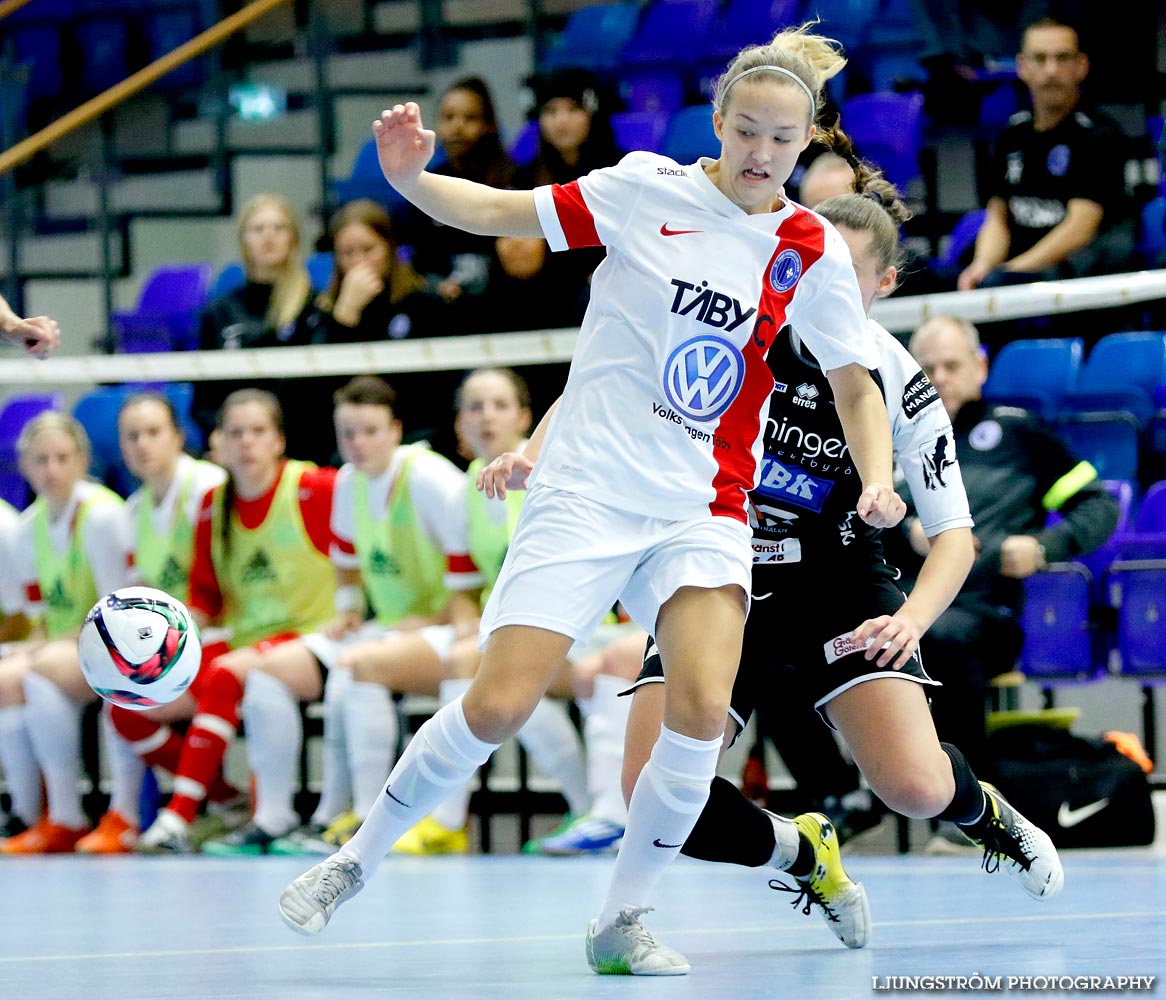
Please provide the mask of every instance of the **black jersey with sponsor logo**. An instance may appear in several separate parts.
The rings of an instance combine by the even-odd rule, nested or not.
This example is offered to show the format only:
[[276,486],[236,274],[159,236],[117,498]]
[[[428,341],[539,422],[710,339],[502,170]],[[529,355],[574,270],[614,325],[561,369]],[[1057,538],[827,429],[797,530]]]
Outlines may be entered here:
[[[866,525],[854,511],[863,487],[846,445],[827,375],[788,335],[778,336],[767,357],[775,383],[763,432],[763,456],[759,483],[750,495],[750,524],[753,530],[754,567],[856,560],[867,563],[883,559],[879,532]],[[921,495],[920,517],[929,536],[951,527],[971,525],[950,423],[935,389],[901,345],[872,320],[880,357],[879,368],[871,373],[886,398],[896,458],[913,492]]]

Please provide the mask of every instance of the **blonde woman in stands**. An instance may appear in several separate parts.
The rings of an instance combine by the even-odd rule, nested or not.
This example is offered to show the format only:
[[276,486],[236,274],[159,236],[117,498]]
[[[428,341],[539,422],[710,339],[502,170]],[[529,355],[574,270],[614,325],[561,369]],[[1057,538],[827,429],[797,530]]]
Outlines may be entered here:
[[[138,850],[144,853],[182,853],[192,849],[191,823],[219,780],[224,754],[237,728],[244,679],[266,651],[321,627],[332,616],[335,586],[328,557],[332,536],[329,529],[336,472],[286,458],[281,407],[273,395],[261,390],[246,389],[235,392],[224,402],[220,420],[226,480],[204,495],[195,526],[189,577],[190,609],[201,629],[213,624],[229,631],[227,642],[205,650],[194,714],[179,755],[172,797],[140,839]],[[289,676],[286,682],[298,687],[300,679]],[[311,698],[314,692],[304,687],[302,697]]]
[[[464,490],[464,475],[446,459],[422,446],[401,445],[402,427],[395,414],[396,394],[381,378],[365,375],[353,379],[335,394],[335,433],[346,462],[336,477],[336,493],[331,515],[330,576],[335,569],[336,599],[327,616],[299,642],[287,642],[257,660],[247,674],[243,704],[249,760],[256,777],[256,810],[253,823],[204,845],[204,852],[219,854],[266,854],[279,839],[279,850],[295,850],[295,842],[314,838],[343,813],[335,832],[350,828],[349,796],[360,816],[371,807],[396,754],[396,715],[388,691],[380,684],[357,681],[343,667],[346,646],[393,631],[411,663],[439,665],[455,636],[475,631],[480,579],[469,558],[457,507]],[[292,803],[301,734],[298,702],[317,700],[323,693],[325,705],[325,773],[323,798],[308,828],[288,838],[297,822]],[[366,591],[375,619],[366,623]]]
[[[760,435],[773,382],[765,357],[786,322],[794,324],[828,373],[860,482],[857,514],[876,527],[897,523],[905,508],[891,488],[890,430],[884,401],[868,372],[878,361],[847,248],[835,230],[785,198],[783,186],[815,133],[823,83],[846,64],[833,42],[802,28],[781,32],[768,45],[748,48],[733,61],[718,88],[713,121],[721,146],[720,157],[686,165],[641,152],[571,183],[528,192],[501,191],[425,171],[435,142],[413,103],[385,111],[374,126],[382,170],[398,192],[447,225],[497,236],[545,236],[553,248],[606,244],[562,401],[547,431],[542,466],[528,492],[506,562],[483,618],[485,658],[469,691],[426,723],[398,762],[370,815],[349,844],[286,887],[279,903],[283,920],[303,934],[321,931],[339,904],[358,893],[398,837],[457,787],[529,717],[575,640],[588,635],[618,598],[640,625],[654,629],[669,679],[662,731],[630,802],[628,823],[608,894],[585,939],[588,962],[600,974],[678,975],[690,971],[685,957],[654,940],[640,920],[657,879],[679,852],[710,792],[741,646],[752,562],[746,497],[760,473]],[[811,862],[798,872],[830,906],[855,894],[828,828],[798,833],[782,867],[798,866],[803,839]]]
[[[97,699],[79,671],[76,640],[85,617],[99,597],[131,582],[131,542],[123,501],[108,489],[85,479],[90,457],[89,442],[81,425],[69,415],[47,411],[25,426],[17,445],[21,468],[37,498],[22,515],[16,571],[26,588],[26,613],[34,625],[33,638],[0,661],[0,758],[13,802],[13,816],[32,826],[0,843],[0,854],[66,853],[87,849],[88,824],[78,787],[81,760],[80,727],[83,706]],[[136,813],[135,791],[115,782],[111,811]],[[40,782],[43,775],[49,808],[40,814]]]

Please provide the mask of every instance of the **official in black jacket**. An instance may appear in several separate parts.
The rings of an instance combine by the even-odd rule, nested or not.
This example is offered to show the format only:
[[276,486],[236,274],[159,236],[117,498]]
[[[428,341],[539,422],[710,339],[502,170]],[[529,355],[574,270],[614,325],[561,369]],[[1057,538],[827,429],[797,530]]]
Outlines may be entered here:
[[[1018,619],[1023,602],[1023,580],[1052,562],[1064,561],[1098,548],[1116,528],[1118,507],[1091,465],[1076,458],[1052,429],[1026,410],[988,404],[981,396],[989,369],[974,325],[953,317],[940,316],[927,321],[912,337],[909,348],[938,390],[954,426],[955,449],[969,500],[978,552],[975,564],[960,594],[927,634],[923,648],[928,668],[945,686],[932,701],[940,738],[958,743],[974,763],[983,749],[985,685],[993,676],[1012,670],[1024,639]],[[912,549],[923,555],[928,543],[915,518],[904,521]],[[945,455],[931,456],[932,474],[942,477]],[[1055,510],[1063,520],[1047,527],[1048,515]]]

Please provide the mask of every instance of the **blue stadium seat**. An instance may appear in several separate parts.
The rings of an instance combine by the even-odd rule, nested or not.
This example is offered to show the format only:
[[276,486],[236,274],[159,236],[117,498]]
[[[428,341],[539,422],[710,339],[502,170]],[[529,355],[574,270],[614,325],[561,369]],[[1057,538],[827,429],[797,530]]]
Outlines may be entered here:
[[118,469],[124,469],[120,448],[117,424],[118,415],[127,394],[124,388],[106,386],[92,390],[79,398],[73,406],[73,415],[84,428],[90,440],[91,450],[90,474],[104,483],[110,483]]
[[1096,469],[1100,478],[1107,480],[1138,480],[1138,424],[1134,417],[1123,412],[1076,414],[1062,419],[1056,427],[1069,446],[1071,451],[1082,460],[1090,462]]
[[661,145],[661,152],[682,164],[693,163],[702,156],[719,156],[720,145],[713,128],[711,105],[697,105],[679,109],[670,116]]
[[337,206],[363,198],[374,200],[385,207],[395,219],[407,206],[407,201],[387,183],[378,162],[375,139],[371,137],[363,143],[356,156],[348,178],[332,181],[332,196]]
[[62,67],[60,30],[56,26],[42,25],[30,25],[5,32],[11,39],[16,62],[28,71],[25,89],[27,100],[51,99],[61,95],[64,82]]
[[322,251],[311,254],[305,262],[313,290],[322,291],[327,288],[332,279],[334,267],[334,258],[331,252]]
[[694,44],[702,45],[707,55],[726,63],[745,46],[766,43],[780,28],[800,23],[803,0],[729,0],[707,41],[694,39]]
[[654,65],[686,65],[696,62],[702,53],[698,47],[699,40],[710,37],[716,25],[718,7],[717,0],[657,0],[644,10],[634,33],[619,57],[623,66]]
[[888,178],[901,189],[920,176],[919,158],[923,145],[923,95],[918,93],[902,94],[882,92],[859,95],[848,99],[843,103],[841,122],[843,128],[852,139],[861,157],[880,167]]
[[1090,352],[1080,372],[1076,387],[1066,395],[1064,406],[1065,412],[1123,411],[1131,413],[1141,426],[1145,426],[1155,413],[1155,394],[1159,386],[1166,384],[1166,332],[1112,333],[1101,338]]
[[234,261],[225,265],[217,275],[208,293],[207,302],[213,302],[229,294],[246,283],[246,276],[244,268],[241,262]]
[[987,214],[985,209],[977,209],[967,213],[960,218],[950,233],[943,253],[936,258],[936,263],[943,268],[952,269],[958,267],[961,257],[974,246],[977,236]]
[[[150,61],[154,61],[169,53],[194,37],[210,24],[205,18],[200,3],[177,1],[157,4],[145,15],[144,25]],[[161,78],[155,86],[165,90],[178,91],[189,90],[201,86],[206,76],[205,58],[198,57],[182,64]]]
[[1042,683],[1055,679],[1078,681],[1094,678],[1103,671],[1104,658],[1097,656],[1089,622],[1092,576],[1084,566],[1075,562],[1056,565],[1048,570],[1034,574],[1024,580],[1025,603],[1021,621],[1024,638],[1019,668],[1028,677]]
[[663,115],[644,111],[638,112],[631,111],[614,114],[610,120],[618,149],[627,152],[640,150],[660,152],[667,121]]
[[1166,559],[1166,482],[1157,482],[1148,489],[1140,504],[1131,529],[1121,534],[1116,541],[1117,555],[1122,560]]
[[808,0],[803,17],[809,19],[820,18],[822,22],[817,29],[821,33],[839,40],[847,50],[855,48],[866,38],[870,27],[878,12],[879,0]]
[[[1093,581],[1092,600],[1095,605],[1108,604],[1108,579],[1110,565],[1119,557],[1121,540],[1129,534],[1133,521],[1135,487],[1132,482],[1124,480],[1109,480],[1102,483],[1116,502],[1118,509],[1118,517],[1114,529],[1104,543],[1092,552],[1076,556],[1073,561],[1079,563],[1088,569]],[[1046,527],[1051,527],[1062,522],[1063,518],[1058,512],[1052,511],[1047,518]]]
[[193,349],[197,347],[199,315],[206,304],[212,266],[208,263],[166,265],[158,268],[146,279],[135,310],[114,312],[111,321],[118,349],[125,353]]
[[1166,197],[1160,195],[1144,205],[1140,215],[1139,239],[1137,248],[1144,266],[1148,268],[1162,267],[1166,262]]
[[1083,341],[1079,338],[1050,339],[1044,340],[1018,340],[1005,344],[992,362],[988,379],[983,388],[984,397],[994,402],[1032,409],[1046,419],[1052,420],[1060,412],[1065,395],[1076,386],[1084,354]]
[[540,61],[541,68],[582,67],[600,71],[613,70],[619,65],[620,53],[635,31],[641,8],[636,2],[599,4],[581,8],[571,13],[559,38]]
[[528,164],[533,161],[538,152],[540,130],[538,120],[527,121],[510,145],[509,156],[514,163],[521,166]]
[[129,27],[125,19],[103,16],[78,19],[73,29],[81,50],[80,84],[84,93],[93,94],[103,91],[119,83],[129,75],[128,47]]

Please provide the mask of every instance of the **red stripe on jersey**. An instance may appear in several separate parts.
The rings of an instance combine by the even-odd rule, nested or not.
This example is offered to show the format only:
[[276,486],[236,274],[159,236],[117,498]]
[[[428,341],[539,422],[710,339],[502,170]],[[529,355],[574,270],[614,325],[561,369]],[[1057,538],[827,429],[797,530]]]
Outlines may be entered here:
[[573,181],[564,185],[554,185],[551,190],[557,215],[570,248],[593,247],[603,245],[596,231],[593,215],[586,204],[577,181]]
[[447,571],[452,574],[470,574],[478,572],[478,568],[473,561],[469,554],[451,554],[447,554]]
[[745,359],[745,377],[741,389],[720,420],[716,436],[729,443],[727,448],[714,447],[718,468],[712,484],[717,494],[710,505],[710,514],[747,522],[746,506],[747,494],[755,485],[757,463],[751,447],[760,434],[761,422],[768,410],[768,402],[775,381],[766,363],[768,351],[786,321],[786,312],[797,287],[797,280],[786,291],[778,291],[770,280],[777,258],[787,250],[795,250],[800,257],[802,275],[823,256],[824,248],[824,230],[819,220],[809,212],[796,208],[794,213],[778,228],[779,243],[762,276],[762,289],[752,336],[742,351]]

